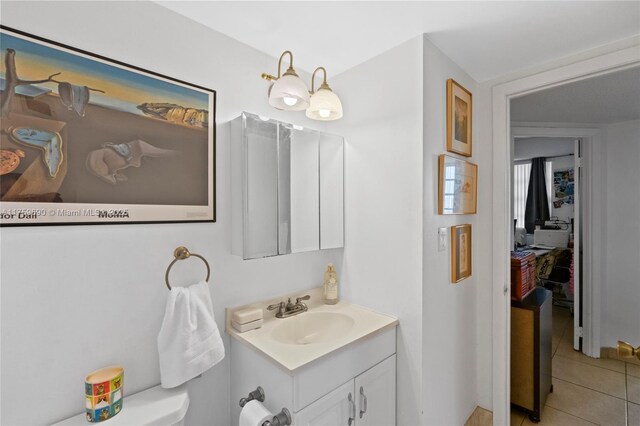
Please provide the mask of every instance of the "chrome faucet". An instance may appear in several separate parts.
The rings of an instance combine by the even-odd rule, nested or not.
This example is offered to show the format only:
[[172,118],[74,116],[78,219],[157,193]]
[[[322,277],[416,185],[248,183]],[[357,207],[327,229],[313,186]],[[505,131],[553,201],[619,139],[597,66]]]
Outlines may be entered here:
[[282,301],[276,304],[269,305],[266,310],[272,310],[279,309],[275,316],[278,318],[285,318],[299,314],[308,310],[307,305],[301,301],[310,299],[310,295],[306,295],[301,297],[297,297],[294,304],[289,297],[287,302]]

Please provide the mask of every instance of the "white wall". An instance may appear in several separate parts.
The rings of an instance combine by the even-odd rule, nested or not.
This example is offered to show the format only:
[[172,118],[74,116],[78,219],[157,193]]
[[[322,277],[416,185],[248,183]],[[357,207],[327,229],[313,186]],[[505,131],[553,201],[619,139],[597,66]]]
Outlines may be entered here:
[[[477,357],[490,360],[490,350],[483,354],[476,353],[477,332],[482,329],[476,318],[478,292],[476,288],[480,281],[490,281],[491,226],[490,145],[477,137],[486,115],[488,97],[476,92],[477,83],[424,37],[417,37],[332,79],[332,85],[342,98],[346,117],[337,124],[338,132],[345,135],[347,149],[345,279],[344,296],[357,302],[400,317],[398,345],[398,425],[432,424],[463,424],[477,405],[490,406],[491,383],[490,368],[480,372],[476,362]],[[479,164],[479,214],[453,217],[437,215],[438,154],[446,152],[446,78],[454,78],[474,93],[474,107],[481,106],[474,116],[474,157],[469,160]],[[450,250],[437,252],[437,227],[470,222],[474,228],[474,275],[457,285],[450,282]],[[402,77],[391,84],[379,84],[397,70],[402,70]],[[480,403],[478,383],[481,379],[489,391],[484,393]]]
[[[345,114],[331,131],[344,135],[346,139],[346,202],[343,295],[346,299],[398,317],[400,321],[397,343],[397,420],[399,425],[421,425],[422,323],[422,192],[423,184],[422,151],[423,125],[422,102],[423,79],[422,74],[422,37],[416,37],[331,79],[332,88],[340,94]],[[391,79],[394,74],[400,77]]]
[[557,156],[570,154],[574,152],[574,139],[570,138],[538,137],[532,137],[530,138],[519,138],[515,140],[513,155],[515,161],[524,160],[529,160],[540,156],[547,157]]
[[[538,137],[532,138],[521,138],[515,140],[513,155],[515,161],[528,160],[538,157],[551,157],[553,171],[562,170],[566,170],[574,167],[574,157],[567,154],[573,154],[575,147],[575,138]],[[558,208],[552,207],[550,214],[551,217],[556,216],[561,220],[569,222],[574,218],[574,205],[564,204]],[[551,202],[555,201],[555,197],[552,197]]]
[[[423,368],[423,396],[424,424],[437,425],[463,425],[478,403],[477,386],[477,332],[476,307],[477,287],[479,282],[490,277],[488,268],[490,248],[490,168],[486,162],[490,157],[489,140],[478,137],[481,119],[478,106],[484,105],[477,90],[477,83],[457,65],[446,56],[425,36],[423,64],[424,69],[423,198],[423,287],[422,298],[423,320],[422,338]],[[448,216],[438,215],[438,156],[446,152],[446,80],[451,77],[473,93],[473,157],[466,159],[479,165],[478,190],[478,215]],[[472,224],[473,248],[473,276],[456,284],[451,284],[451,265],[450,226],[458,224]],[[437,251],[438,227],[448,227],[447,249],[441,252]]]
[[[2,228],[1,233],[1,421],[3,425],[48,424],[84,410],[83,377],[94,369],[117,362],[125,366],[125,389],[128,394],[159,384],[156,340],[167,294],[162,278],[176,246],[184,245],[207,258],[212,266],[211,290],[218,324],[223,324],[224,308],[321,284],[325,264],[332,261],[340,272],[343,250],[305,253],[245,262],[230,254],[231,227],[230,206],[230,143],[227,122],[245,110],[314,128],[319,127],[303,118],[304,114],[276,112],[266,102],[267,84],[259,78],[261,72],[275,72],[277,60],[149,2],[1,2],[2,24],[32,33],[216,90],[218,96],[217,183],[218,221],[214,224],[179,224]],[[229,358],[190,385],[192,401],[188,424],[229,425],[229,397]],[[178,263],[171,274],[177,284],[200,279],[203,267],[194,260]],[[388,273],[383,292],[394,287],[394,281]],[[379,226],[388,223],[388,215],[381,213]],[[391,250],[381,257],[390,258],[401,251]],[[401,274],[393,276],[404,282],[407,277]]]
[[640,137],[640,121],[633,121],[606,126],[604,134],[606,158],[606,173],[605,256],[604,281],[602,289],[602,312],[601,347],[615,347],[617,340],[624,340],[636,345],[640,344],[640,289]]

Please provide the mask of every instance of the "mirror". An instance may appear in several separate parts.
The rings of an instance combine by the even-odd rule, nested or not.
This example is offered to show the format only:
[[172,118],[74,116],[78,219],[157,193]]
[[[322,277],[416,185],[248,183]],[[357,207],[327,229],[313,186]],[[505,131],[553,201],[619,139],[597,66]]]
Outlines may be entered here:
[[260,117],[249,113],[245,113],[231,122],[232,142],[232,194],[234,229],[233,252],[247,259],[340,247],[344,247],[344,141],[342,137],[304,128],[294,125]]

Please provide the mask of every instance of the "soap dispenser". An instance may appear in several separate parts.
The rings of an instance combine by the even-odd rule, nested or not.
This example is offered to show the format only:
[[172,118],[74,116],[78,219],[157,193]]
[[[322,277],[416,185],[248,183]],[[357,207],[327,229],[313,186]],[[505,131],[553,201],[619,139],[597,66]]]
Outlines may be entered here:
[[323,291],[323,299],[325,304],[332,305],[337,304],[339,300],[338,295],[338,283],[337,274],[332,263],[327,265],[327,269],[324,274]]

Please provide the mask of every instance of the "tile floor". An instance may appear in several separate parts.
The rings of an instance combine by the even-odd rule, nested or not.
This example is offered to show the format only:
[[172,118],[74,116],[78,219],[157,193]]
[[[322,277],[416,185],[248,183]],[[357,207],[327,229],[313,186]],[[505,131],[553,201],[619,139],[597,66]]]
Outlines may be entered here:
[[[640,365],[605,358],[595,359],[573,350],[572,344],[573,320],[568,309],[553,306],[553,325],[552,348],[553,353],[552,370],[553,393],[549,394],[538,426],[574,426],[591,425],[614,426],[640,426]],[[511,410],[511,426],[533,425],[528,416],[516,409]],[[625,401],[628,401],[628,422],[626,424]]]

